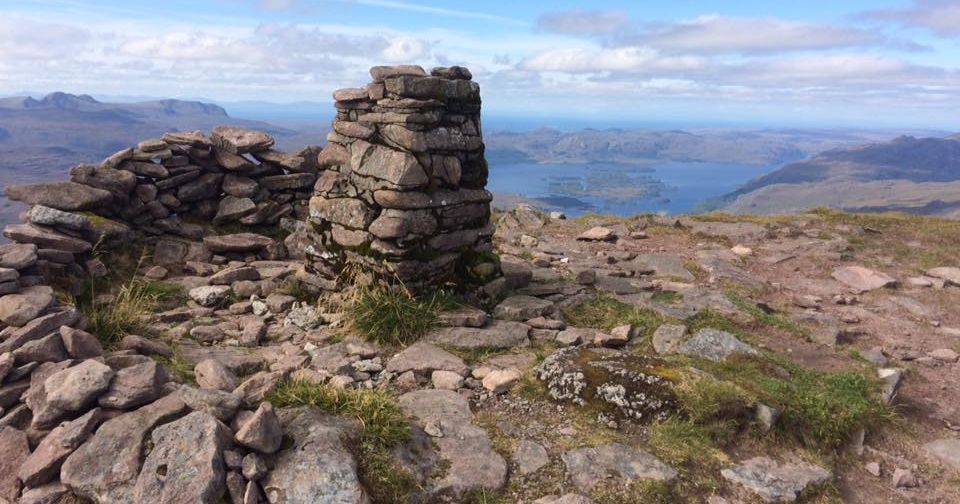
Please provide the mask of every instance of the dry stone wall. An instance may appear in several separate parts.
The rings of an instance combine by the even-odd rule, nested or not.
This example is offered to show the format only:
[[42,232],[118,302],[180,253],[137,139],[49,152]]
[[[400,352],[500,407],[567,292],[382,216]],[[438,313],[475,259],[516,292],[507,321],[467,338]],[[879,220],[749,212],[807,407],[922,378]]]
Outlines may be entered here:
[[435,68],[429,75],[419,66],[372,67],[372,82],[362,88],[341,89],[335,92],[337,115],[326,146],[318,157],[322,168],[308,212],[320,245],[312,255],[314,268],[323,276],[334,280],[348,263],[357,263],[413,288],[439,284],[446,280],[486,282],[500,273],[496,263],[491,258],[490,194],[485,188],[488,171],[481,132],[479,87],[467,69],[461,67]]
[[100,166],[80,165],[70,169],[70,181],[12,186],[5,188],[8,198],[32,205],[22,216],[23,223],[5,226],[4,235],[21,246],[4,246],[4,250],[36,255],[36,261],[18,261],[17,265],[30,264],[19,272],[27,285],[71,274],[80,279],[105,267],[92,258],[94,248],[107,249],[141,239],[157,241],[159,253],[179,246],[169,238],[208,242],[206,254],[258,254],[264,258],[281,258],[287,254],[283,246],[263,236],[243,234],[230,238],[214,236],[218,228],[272,226],[282,222],[287,228],[296,229],[296,220],[303,221],[319,168],[317,161],[318,147],[307,147],[292,155],[273,150],[274,139],[266,133],[225,126],[215,128],[209,136],[200,132],[174,132],[157,139],[149,139],[107,157]]

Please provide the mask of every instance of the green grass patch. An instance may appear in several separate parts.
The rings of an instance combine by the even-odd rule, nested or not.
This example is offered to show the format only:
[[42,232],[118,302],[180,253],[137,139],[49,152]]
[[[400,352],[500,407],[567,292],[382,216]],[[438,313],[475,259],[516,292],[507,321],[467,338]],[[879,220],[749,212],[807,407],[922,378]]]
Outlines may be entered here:
[[673,504],[677,501],[669,485],[660,481],[636,479],[623,486],[617,485],[597,484],[590,493],[590,498],[597,504]]
[[671,418],[650,425],[648,443],[655,454],[666,463],[681,470],[688,470],[693,466],[717,469],[729,459],[719,446],[730,438],[731,432],[728,424],[718,423],[705,425],[679,418]]
[[268,396],[267,400],[277,407],[291,407],[306,406],[316,408],[324,413],[355,418],[362,426],[359,443],[359,475],[373,502],[384,503],[403,503],[410,502],[411,495],[417,488],[416,482],[408,472],[391,459],[390,449],[410,438],[410,424],[390,393],[384,391],[364,389],[341,389],[323,385],[315,385],[305,382],[288,380],[280,383],[275,391]]
[[694,334],[702,329],[708,328],[720,330],[733,334],[742,339],[749,339],[740,326],[725,315],[715,310],[707,308],[702,310],[694,316],[690,317],[685,321],[690,333]]
[[738,356],[719,363],[702,362],[702,367],[719,378],[733,383],[745,392],[744,398],[751,398],[778,409],[782,413],[777,425],[777,432],[784,437],[793,439],[809,447],[824,450],[835,450],[841,447],[855,431],[861,428],[876,428],[893,419],[891,410],[880,401],[878,395],[879,385],[875,380],[857,371],[826,373],[810,370],[774,356],[760,357]]
[[661,325],[670,321],[668,318],[648,308],[629,305],[619,301],[609,294],[603,294],[588,302],[563,309],[564,318],[568,325],[578,327],[593,328],[606,331],[621,325],[631,324],[638,328],[639,335],[648,337]]
[[468,491],[464,494],[463,499],[464,504],[509,504],[508,500],[498,492],[493,490],[482,488],[481,488]]
[[668,291],[659,291],[654,293],[651,299],[655,302],[671,304],[676,303],[682,300],[682,296],[676,292]]
[[786,316],[776,313],[768,313],[760,308],[754,303],[736,294],[731,293],[727,293],[727,298],[739,308],[748,314],[760,323],[769,326],[782,330],[799,337],[808,338],[810,334],[809,330]]
[[439,312],[459,306],[452,297],[443,292],[436,292],[424,297],[417,297],[401,287],[384,287],[358,287],[346,307],[346,320],[352,329],[367,340],[388,345],[406,345],[411,343],[439,325]]
[[713,421],[722,421],[742,418],[750,415],[754,398],[736,383],[687,373],[683,375],[679,382],[674,389],[679,406],[691,421],[703,424]]
[[175,349],[172,357],[160,356],[153,356],[154,359],[168,370],[172,372],[176,380],[181,383],[196,385],[196,379],[194,371],[194,366],[184,359],[182,355]]
[[295,278],[288,278],[278,288],[276,292],[294,297],[298,301],[312,305],[316,303],[319,297],[320,292],[299,279]]
[[467,364],[472,366],[482,361],[498,355],[509,353],[511,349],[502,349],[485,347],[467,348],[460,348],[443,345],[443,349],[461,358]]

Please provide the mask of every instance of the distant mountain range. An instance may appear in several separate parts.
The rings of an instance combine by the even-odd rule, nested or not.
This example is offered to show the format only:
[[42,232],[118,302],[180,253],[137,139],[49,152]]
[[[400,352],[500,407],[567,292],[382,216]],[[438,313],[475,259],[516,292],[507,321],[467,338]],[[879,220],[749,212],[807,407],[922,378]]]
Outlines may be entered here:
[[[550,128],[543,128],[529,132],[486,132],[487,157],[492,162],[518,162],[563,164],[572,163],[607,163],[703,162],[774,166],[803,159],[830,148],[888,140],[903,132],[895,133],[866,130],[728,129],[659,130],[643,129],[590,129],[568,132]],[[932,134],[923,130],[914,134]]]
[[216,125],[226,124],[263,130],[275,136],[281,149],[297,149],[306,145],[324,143],[328,124],[300,125],[294,129],[260,121],[231,118],[222,107],[207,103],[177,100],[159,100],[134,103],[102,103],[87,95],[76,95],[56,92],[39,99],[26,96],[0,98],[0,185],[59,177],[69,167],[82,162],[96,163],[115,151],[134,145],[142,139],[161,136],[164,132],[200,129],[208,131]]
[[[785,212],[823,205],[854,210],[898,209],[933,214],[960,214],[960,137],[944,137],[944,133],[925,131],[898,132],[933,138],[895,137],[894,133],[868,130],[727,129],[658,130],[654,129],[584,129],[573,131],[544,128],[525,132],[485,131],[488,159],[493,166],[515,163],[564,164],[609,163],[642,165],[669,162],[702,162],[765,166],[787,166],[747,183],[743,188],[724,197],[717,205],[736,212]],[[199,101],[153,100],[130,103],[106,103],[89,96],[56,92],[39,99],[26,96],[0,98],[0,186],[61,178],[72,165],[98,162],[115,151],[170,131],[205,130],[224,124],[267,131],[277,139],[278,149],[293,151],[307,145],[324,144],[330,119],[319,117],[318,122],[286,121],[283,113],[275,119],[268,114],[256,114],[257,104],[251,103],[239,113],[268,118],[271,122],[231,117],[222,106]],[[0,218],[9,220],[9,213],[16,207],[1,198]]]
[[853,211],[880,211],[891,210],[932,215],[960,217],[960,135],[938,138],[920,138],[902,136],[891,141],[829,150],[804,161],[793,163],[751,181],[738,190],[724,197],[722,206],[726,210],[743,213],[774,213],[793,212],[820,206],[826,206]]

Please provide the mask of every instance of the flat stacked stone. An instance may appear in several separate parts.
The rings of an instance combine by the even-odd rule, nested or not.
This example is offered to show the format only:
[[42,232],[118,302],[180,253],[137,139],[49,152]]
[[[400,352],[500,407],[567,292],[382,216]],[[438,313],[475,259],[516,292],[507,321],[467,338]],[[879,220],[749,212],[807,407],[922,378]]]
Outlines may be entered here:
[[[372,67],[373,82],[364,87],[334,91],[337,113],[328,142],[317,160],[324,170],[318,178],[310,205],[310,218],[322,246],[312,257],[315,268],[329,278],[335,278],[346,262],[356,262],[411,286],[428,285],[470,274],[478,258],[491,251],[490,194],[485,188],[488,172],[481,132],[479,85],[471,80],[470,71],[460,67],[434,69],[430,76],[419,66]],[[494,276],[487,267],[486,277]]]

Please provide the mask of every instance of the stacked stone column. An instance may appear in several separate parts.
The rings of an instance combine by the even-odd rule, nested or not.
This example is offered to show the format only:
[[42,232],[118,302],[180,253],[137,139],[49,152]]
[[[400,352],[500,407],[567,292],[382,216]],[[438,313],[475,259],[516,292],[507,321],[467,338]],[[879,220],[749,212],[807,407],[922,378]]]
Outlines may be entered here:
[[479,87],[465,67],[435,68],[429,76],[418,66],[372,67],[372,82],[363,88],[342,89],[335,92],[337,114],[327,145],[319,156],[319,163],[326,168],[318,179],[310,206],[310,219],[322,246],[312,254],[316,270],[331,279],[336,278],[347,264],[354,263],[413,288],[472,278],[482,281],[496,274],[495,268],[477,266],[490,263],[492,229],[489,206],[492,196],[485,188],[488,173],[481,132]]

